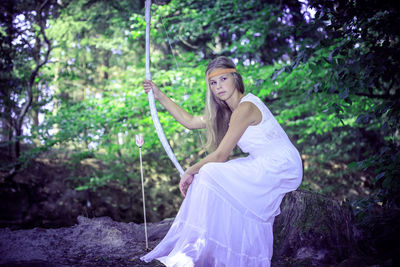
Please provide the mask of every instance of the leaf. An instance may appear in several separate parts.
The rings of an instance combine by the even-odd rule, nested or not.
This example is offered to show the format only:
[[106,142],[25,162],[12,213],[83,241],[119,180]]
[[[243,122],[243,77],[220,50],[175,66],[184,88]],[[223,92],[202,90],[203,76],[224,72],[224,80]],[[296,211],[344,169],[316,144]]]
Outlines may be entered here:
[[347,88],[346,88],[339,93],[339,98],[342,99],[346,99],[348,97],[349,93],[349,89]]
[[381,126],[381,130],[384,134],[385,135],[389,134],[388,133],[388,129],[389,131],[388,126],[388,122],[387,121]]
[[358,116],[356,120],[356,123],[361,124],[367,124],[371,119],[371,115],[367,114],[362,114]]
[[88,190],[90,188],[89,185],[84,185],[82,186],[76,187],[75,190],[79,191]]
[[338,48],[335,48],[328,56],[327,58],[326,58],[329,63],[332,63],[333,59],[333,57],[337,55],[338,51]]
[[381,179],[381,178],[385,176],[385,172],[380,172],[382,173],[377,174],[373,180],[374,184],[375,183]]
[[332,105],[336,113],[339,114],[342,112],[343,112],[343,110],[342,106],[338,105],[337,103],[333,103]]
[[344,99],[346,103],[349,103],[347,104],[351,105],[353,104],[352,100],[348,97]]
[[390,176],[386,178],[385,178],[382,184],[382,187],[386,189],[390,188],[392,183],[393,178]]
[[314,85],[314,92],[317,93],[319,89],[319,85],[321,84],[317,83]]
[[383,146],[380,150],[380,155],[382,155],[386,153],[390,148],[387,146]]
[[360,166],[359,162],[353,161],[355,162],[352,162],[347,165],[349,167],[347,168],[354,169],[358,169]]

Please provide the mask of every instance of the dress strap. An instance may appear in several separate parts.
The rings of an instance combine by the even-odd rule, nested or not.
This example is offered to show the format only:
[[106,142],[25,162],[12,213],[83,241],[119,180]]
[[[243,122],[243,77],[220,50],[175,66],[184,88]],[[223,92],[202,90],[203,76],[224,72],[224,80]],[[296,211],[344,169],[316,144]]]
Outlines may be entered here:
[[269,119],[270,116],[268,108],[265,105],[259,98],[251,93],[249,93],[241,99],[240,103],[245,102],[250,102],[254,104],[260,111],[262,115],[262,119],[260,123],[261,123]]

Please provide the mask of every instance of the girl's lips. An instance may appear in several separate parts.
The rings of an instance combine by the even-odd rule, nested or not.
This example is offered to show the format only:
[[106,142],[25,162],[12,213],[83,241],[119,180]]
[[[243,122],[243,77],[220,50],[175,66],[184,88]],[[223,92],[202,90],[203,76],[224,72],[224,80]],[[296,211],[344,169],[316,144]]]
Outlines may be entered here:
[[218,95],[222,95],[226,92],[218,92]]

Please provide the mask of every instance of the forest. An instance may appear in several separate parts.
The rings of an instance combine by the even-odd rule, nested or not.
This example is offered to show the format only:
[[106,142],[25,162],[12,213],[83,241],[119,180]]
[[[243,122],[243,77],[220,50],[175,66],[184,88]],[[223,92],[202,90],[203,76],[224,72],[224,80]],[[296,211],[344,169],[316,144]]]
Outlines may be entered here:
[[[378,249],[383,243],[385,248],[392,242],[397,242],[400,219],[400,26],[400,13],[393,0],[232,0],[170,0],[158,0],[152,7],[150,52],[152,79],[172,100],[196,116],[204,112],[206,86],[204,73],[209,60],[221,55],[232,58],[244,79],[246,90],[261,98],[272,112],[302,155],[304,175],[300,190],[309,191],[350,206],[357,224],[370,234],[367,238],[374,248],[366,252],[385,259],[399,252],[399,246],[391,246],[388,252]],[[143,223],[139,154],[134,137],[140,133],[145,138],[142,150],[148,222],[155,222],[175,216],[182,200],[178,186],[180,176],[165,152],[155,132],[143,83],[145,79],[145,35],[144,0],[2,0],[0,4],[0,192],[2,196],[0,226],[16,229],[69,226],[74,224],[78,215],[90,217],[108,216],[117,221]],[[184,169],[196,163],[207,154],[204,130],[188,130],[176,122],[160,104],[156,103],[161,124],[174,153]],[[236,148],[230,158],[244,156]]]

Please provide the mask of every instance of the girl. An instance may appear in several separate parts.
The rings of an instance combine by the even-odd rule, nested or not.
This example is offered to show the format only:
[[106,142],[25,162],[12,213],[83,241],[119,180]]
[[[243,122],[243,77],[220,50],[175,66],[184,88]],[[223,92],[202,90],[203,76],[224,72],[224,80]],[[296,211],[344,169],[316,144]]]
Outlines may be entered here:
[[[234,63],[228,57],[218,57],[210,62],[206,71],[207,89],[207,98],[204,116],[195,117],[183,110],[171,100],[151,81],[144,81],[144,88],[147,94],[152,87],[156,99],[165,107],[178,122],[189,129],[207,128],[208,145],[214,148],[213,152],[191,167],[182,175],[179,187],[185,198],[175,219],[168,233],[155,249],[140,259],[147,262],[156,259],[168,266],[223,266],[227,267],[236,266],[250,267],[255,266],[270,266],[273,249],[273,224],[275,216],[280,213],[280,205],[285,193],[295,190],[301,184],[302,174],[302,162],[298,152],[272,114],[259,98],[250,93],[244,95],[244,84],[241,76],[236,70]],[[228,156],[237,144],[244,153],[250,153],[247,157],[227,161]]]

